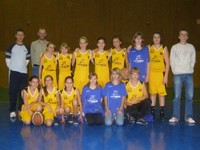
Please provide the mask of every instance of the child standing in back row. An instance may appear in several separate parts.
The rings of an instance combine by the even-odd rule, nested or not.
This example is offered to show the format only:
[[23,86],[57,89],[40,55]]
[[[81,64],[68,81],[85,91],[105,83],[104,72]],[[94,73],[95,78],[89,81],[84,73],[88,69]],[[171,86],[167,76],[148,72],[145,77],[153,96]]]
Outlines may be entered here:
[[69,76],[71,76],[71,66],[72,54],[71,54],[68,52],[70,48],[68,47],[67,43],[62,43],[60,47],[61,53],[58,54],[58,58],[59,72],[59,81],[58,79],[59,90],[62,90],[64,87],[65,78]]
[[80,94],[82,93],[82,89],[87,83],[88,82],[89,68],[90,61],[92,61],[92,59],[91,50],[87,50],[88,40],[86,37],[81,37],[79,41],[79,44],[80,48],[76,49],[73,54],[72,65],[76,64],[75,65],[74,78],[74,86],[79,90]]
[[153,45],[150,45],[149,48],[150,59],[149,84],[149,89],[150,97],[152,102],[151,107],[151,112],[155,119],[155,110],[157,94],[159,95],[160,114],[160,120],[165,120],[165,115],[164,111],[165,101],[166,90],[165,85],[167,85],[169,69],[169,56],[168,51],[166,46],[162,45],[162,41],[161,34],[157,32],[153,34]]
[[105,44],[105,39],[103,37],[99,37],[97,40],[97,43],[98,49],[95,51],[93,53],[95,68],[95,73],[96,73],[98,77],[98,81],[99,85],[102,85],[100,86],[104,87],[106,83],[110,80],[109,73],[109,68],[108,61],[110,58],[110,54],[109,52],[104,50]]

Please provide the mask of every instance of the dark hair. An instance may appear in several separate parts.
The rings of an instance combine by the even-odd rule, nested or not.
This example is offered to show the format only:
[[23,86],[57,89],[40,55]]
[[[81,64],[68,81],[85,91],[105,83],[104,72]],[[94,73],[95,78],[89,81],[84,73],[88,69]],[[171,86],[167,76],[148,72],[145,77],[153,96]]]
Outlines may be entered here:
[[[97,80],[98,79],[98,75],[96,73],[92,72],[91,72],[88,77],[90,79],[95,76],[96,76]],[[96,86],[98,89],[99,85],[98,82],[96,82]],[[90,87],[90,80],[87,84],[88,87]]]
[[[154,32],[152,38],[153,38],[155,34],[158,34],[160,37],[160,44],[163,44],[163,40],[160,32]],[[153,40],[152,42],[152,46],[154,44]]]
[[71,81],[74,82],[74,81],[72,76],[68,76],[65,78],[65,82],[69,79],[73,80]]
[[119,39],[120,42],[122,42],[122,40],[120,36],[119,35],[115,35],[112,37],[112,41],[115,39]]
[[188,33],[186,34],[189,34],[188,30],[184,29],[185,28],[180,29],[178,33],[179,33],[180,36],[180,32],[184,31]]
[[142,46],[144,41],[143,34],[140,32],[136,32],[133,37],[132,39],[132,43],[135,47],[135,39],[140,36],[141,37],[143,41],[142,42]]
[[18,32],[23,32],[23,34],[25,34],[24,30],[21,28],[17,28],[15,32],[16,35]]
[[39,79],[37,76],[34,75],[29,78],[29,82],[30,82],[34,79],[40,80]]
[[98,37],[97,40],[97,44],[99,40],[103,40],[104,42],[105,43],[106,43],[106,39],[103,37]]
[[[48,96],[48,93],[46,85],[43,87],[44,93],[45,94],[43,95]],[[52,82],[53,81],[53,77],[49,75],[45,76],[44,80],[45,82],[46,78],[49,78],[47,77],[51,78]]]
[[46,47],[47,47],[51,44],[54,45],[54,50],[56,48],[55,44],[51,43],[53,42],[48,42]]

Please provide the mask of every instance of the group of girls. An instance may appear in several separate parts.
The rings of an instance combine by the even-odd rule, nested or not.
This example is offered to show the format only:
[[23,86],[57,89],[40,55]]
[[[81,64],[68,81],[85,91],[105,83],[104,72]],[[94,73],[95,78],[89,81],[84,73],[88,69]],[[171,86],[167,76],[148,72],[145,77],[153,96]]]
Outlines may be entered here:
[[[120,37],[114,37],[112,41],[114,48],[108,51],[104,49],[105,47],[105,39],[101,37],[97,39],[97,48],[93,50],[87,50],[88,41],[86,37],[81,37],[79,41],[79,47],[72,54],[68,53],[70,49],[66,43],[61,44],[60,48],[61,53],[54,52],[56,46],[52,43],[49,43],[45,52],[41,54],[39,74],[39,79],[36,77],[31,77],[27,88],[22,91],[22,95],[24,100],[24,104],[21,111],[22,121],[27,124],[30,124],[31,116],[34,111],[41,111],[44,117],[44,122],[47,126],[51,126],[57,117],[57,116],[61,116],[61,122],[72,122],[77,125],[79,119],[83,123],[83,114],[85,115],[88,124],[103,124],[103,117],[105,120],[105,125],[111,125],[114,119],[117,125],[123,125],[124,119],[124,108],[126,108],[131,122],[134,122],[136,118],[139,123],[146,124],[144,116],[148,111],[148,107],[151,103],[151,112],[155,118],[155,114],[156,96],[159,95],[160,109],[160,120],[164,119],[164,110],[166,90],[165,87],[168,78],[169,66],[168,50],[162,43],[160,33],[153,33],[153,43],[147,47],[143,45],[143,34],[138,32],[133,36],[132,45],[125,49],[121,47],[122,42]],[[145,83],[149,82],[149,91],[151,100],[147,102],[148,96]],[[90,73],[90,61],[94,64],[94,73]],[[139,118],[133,113],[133,109],[136,109],[138,114],[144,114]],[[126,75],[120,73],[126,67],[129,73]],[[59,70],[58,81],[58,91],[57,88],[57,65]],[[42,84],[42,89],[38,90],[39,84]],[[72,66],[76,66],[72,74]],[[122,78],[123,75],[124,82],[121,82]],[[146,101],[145,105],[142,104]],[[139,105],[141,102],[142,106]]]

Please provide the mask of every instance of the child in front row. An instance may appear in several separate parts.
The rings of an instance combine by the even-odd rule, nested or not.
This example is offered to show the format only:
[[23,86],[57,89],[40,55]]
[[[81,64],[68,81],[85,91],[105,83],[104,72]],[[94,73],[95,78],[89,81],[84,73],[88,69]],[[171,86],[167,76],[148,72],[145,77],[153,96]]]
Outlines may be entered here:
[[148,124],[145,120],[144,118],[145,114],[149,113],[150,109],[151,101],[148,97],[147,89],[146,88],[145,84],[140,81],[139,80],[140,72],[138,68],[134,67],[130,70],[130,74],[129,81],[126,86],[127,93],[128,97],[126,103],[126,110],[129,122],[131,123],[135,123],[144,125]]
[[53,86],[53,80],[52,76],[48,75],[44,77],[44,81],[45,85],[40,91],[40,95],[39,98],[40,102],[44,108],[42,113],[44,117],[44,124],[46,124],[48,126],[52,126],[55,118],[55,122],[57,125],[57,116],[59,116],[63,114],[63,110],[60,106],[61,103],[59,97],[59,92],[56,87]]
[[115,121],[117,125],[122,126],[124,123],[124,103],[126,99],[127,94],[125,85],[122,81],[121,83],[121,70],[118,68],[114,68],[111,72],[111,82],[108,82],[105,87],[103,91],[104,100],[105,106],[105,125],[108,126],[112,125],[113,123],[113,121]]
[[40,112],[42,109],[41,105],[38,102],[39,91],[38,88],[39,84],[39,80],[38,77],[34,76],[32,76],[31,78],[30,76],[29,82],[29,86],[23,90],[21,95],[22,95],[23,100],[24,104],[22,106],[20,114],[21,118],[21,120],[22,120],[24,124],[29,125],[31,123],[31,119],[34,112]]
[[79,119],[82,123],[82,104],[81,102],[79,90],[72,85],[74,85],[73,78],[70,76],[69,76],[65,78],[65,86],[63,90],[62,89],[60,93],[61,95],[61,107],[64,109],[65,121],[69,121],[67,122],[72,123],[75,125],[79,124],[78,123],[78,112],[80,108],[80,115]]
[[97,81],[98,79],[97,74],[95,73],[90,73],[89,77],[89,81],[88,84],[84,86],[82,94],[83,110],[84,113],[86,117],[86,119],[89,125],[99,125],[103,124],[103,119],[102,112],[103,114],[102,99],[103,99],[102,92],[103,91],[101,86],[99,86]]

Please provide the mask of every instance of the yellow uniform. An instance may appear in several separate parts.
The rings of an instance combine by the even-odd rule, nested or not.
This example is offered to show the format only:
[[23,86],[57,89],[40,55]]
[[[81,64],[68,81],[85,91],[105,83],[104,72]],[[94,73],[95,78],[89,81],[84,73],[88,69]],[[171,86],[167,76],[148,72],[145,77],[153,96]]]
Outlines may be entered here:
[[115,50],[117,49],[113,49],[111,50],[112,56],[112,69],[117,68],[122,69],[126,66],[124,66],[125,62],[125,51],[123,49],[120,51]]
[[[38,105],[37,100],[39,94],[39,90],[37,88],[35,91],[33,95],[31,93],[29,87],[27,87],[27,88],[23,90],[24,94],[28,95],[27,96],[27,104],[31,106],[30,107],[31,112],[35,112],[37,105]],[[25,107],[26,106],[22,105],[22,108],[20,113],[22,121],[24,122],[26,121],[30,121],[32,116],[26,109],[25,111]]]
[[71,94],[67,94],[67,93],[64,88],[61,92],[61,96],[64,104],[64,107],[69,107],[70,109],[70,113],[71,113],[75,112],[73,110],[73,103],[72,105],[73,101],[73,100],[77,100],[77,96],[76,89],[74,88],[72,88],[72,90]]
[[53,77],[53,86],[56,87],[57,87],[57,82],[56,73],[57,61],[56,63],[56,58],[53,54],[52,57],[50,59],[46,57],[46,56],[44,53],[41,59],[42,59],[42,82],[43,86],[45,86],[44,81],[45,76],[49,75]]
[[51,107],[52,111],[52,112],[48,110],[50,109],[46,106],[45,106],[43,111],[44,119],[45,121],[49,119],[52,120],[53,120],[56,115],[56,109],[58,105],[57,106],[58,102],[56,95],[57,93],[58,92],[56,88],[54,87],[53,91],[52,92],[48,92],[48,93],[47,97],[44,93],[44,92],[43,90],[43,95],[44,103],[49,105]]
[[80,92],[81,94],[82,92],[82,88],[88,83],[89,69],[89,65],[91,57],[90,51],[86,51],[85,53],[81,53],[80,51],[76,52],[75,51],[76,67],[75,65],[74,78],[74,85]]
[[162,45],[159,49],[156,49],[153,45],[149,48],[150,62],[149,80],[149,93],[152,94],[159,94],[160,96],[164,96],[166,95],[166,91],[165,86],[163,83],[163,74],[165,71],[164,54],[164,49]]
[[[132,86],[130,82],[131,81],[129,81],[126,86],[127,96],[128,94],[127,102],[131,102],[133,99],[137,98],[141,98],[142,97],[144,93],[143,88],[144,85],[139,81],[138,82],[137,86],[135,87]],[[140,102],[141,101],[135,101],[134,104],[136,104]]]
[[64,87],[64,82],[66,77],[71,76],[71,63],[72,55],[70,54],[62,55],[64,54],[59,54],[58,56],[59,72],[59,79],[58,83],[59,87],[59,90],[62,90]]
[[109,82],[110,79],[109,74],[108,56],[108,51],[106,51],[103,53],[95,52],[94,54],[95,68],[95,72],[98,76],[98,80],[99,86],[100,84],[103,88],[107,82]]

